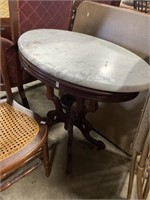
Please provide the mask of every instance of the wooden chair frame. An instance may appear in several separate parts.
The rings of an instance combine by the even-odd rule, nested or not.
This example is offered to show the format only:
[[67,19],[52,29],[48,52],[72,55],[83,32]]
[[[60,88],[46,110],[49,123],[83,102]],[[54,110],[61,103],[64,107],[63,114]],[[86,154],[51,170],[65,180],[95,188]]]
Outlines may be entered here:
[[[48,132],[47,131],[47,127],[44,121],[40,117],[40,116],[34,113],[30,110],[20,105],[13,100],[13,93],[12,93],[8,75],[7,71],[7,67],[3,50],[2,48],[1,55],[1,59],[0,74],[2,74],[7,94],[7,98],[0,101],[1,110],[0,114],[1,118],[1,123],[0,127],[1,131],[1,146],[2,154],[4,154],[0,160],[0,182],[1,180],[0,189],[1,191],[5,190],[17,181],[30,173],[42,164],[44,164],[45,170],[45,175],[49,177],[51,169],[49,158],[47,139]],[[21,148],[18,144],[17,150],[15,150],[17,144],[7,151],[11,153],[5,155],[5,148],[8,138],[13,138],[14,131],[7,131],[7,135],[5,132],[5,126],[3,126],[6,116],[7,118],[6,122],[11,116],[16,116],[15,121],[17,121],[15,126],[18,127],[20,136],[18,136],[26,140],[26,136],[25,131],[20,128],[20,124],[17,123],[21,118],[18,119],[16,118],[23,115],[24,119],[22,123],[28,122],[32,129],[32,123],[38,128],[35,130],[35,136],[27,141],[27,143],[22,145]],[[26,168],[20,173],[16,175],[16,171],[32,161],[35,157],[40,157],[41,162],[35,164],[26,169]],[[8,123],[6,127],[9,127],[9,123]],[[15,176],[11,176],[15,173]],[[10,116],[8,115],[11,111]],[[5,107],[8,108],[9,109],[5,109]],[[9,120],[12,121],[12,119]]]

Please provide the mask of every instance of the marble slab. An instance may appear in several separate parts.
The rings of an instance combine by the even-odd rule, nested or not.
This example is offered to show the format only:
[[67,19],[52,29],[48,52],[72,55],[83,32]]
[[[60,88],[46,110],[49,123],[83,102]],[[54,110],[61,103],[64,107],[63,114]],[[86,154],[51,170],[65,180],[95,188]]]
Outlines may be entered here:
[[116,92],[135,92],[145,90],[149,88],[150,84],[150,66],[146,62],[136,55],[129,51],[119,46],[107,41],[94,37],[79,33],[68,31],[49,29],[39,29],[35,30],[29,31],[21,35],[18,41],[19,50],[28,60],[39,68],[54,76],[58,78],[69,82],[77,85],[100,90]]

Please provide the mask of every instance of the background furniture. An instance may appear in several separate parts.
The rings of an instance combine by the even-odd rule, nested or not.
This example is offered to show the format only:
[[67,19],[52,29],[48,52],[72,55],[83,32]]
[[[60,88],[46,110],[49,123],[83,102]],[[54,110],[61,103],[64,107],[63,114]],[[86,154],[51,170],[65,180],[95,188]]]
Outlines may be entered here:
[[[44,164],[45,170],[45,175],[48,176],[50,175],[50,170],[49,155],[47,143],[47,127],[40,117],[31,111],[25,108],[17,103],[13,100],[13,95],[11,91],[11,87],[8,74],[6,62],[3,49],[2,47],[1,52],[1,62],[0,73],[2,74],[6,89],[7,95],[7,99],[0,101],[0,132],[1,136],[0,145],[1,149],[0,160],[0,179],[1,183],[0,186],[0,190],[3,191],[21,178],[27,175],[35,169],[42,164]],[[22,168],[27,164],[29,164],[35,157],[39,157],[42,163],[34,163],[34,165],[27,165],[27,168]],[[23,171],[16,173],[19,168],[23,169]]]
[[[147,62],[149,63],[150,58],[149,51],[149,44],[150,42],[149,31],[150,16],[141,14],[140,12],[137,12],[126,9],[114,7],[106,5],[99,4],[92,2],[84,1],[78,8],[74,24],[73,31],[79,32],[91,35],[110,41],[126,48],[137,54]],[[114,103],[99,103],[99,108],[96,112],[92,114],[88,114],[87,117],[94,126],[96,130],[102,133],[102,135],[111,141],[129,154],[131,154],[130,144],[131,144],[134,138],[141,114],[142,109],[147,95],[147,91],[140,93],[135,99],[129,102],[116,104]],[[130,135],[130,137],[127,136]]]
[[8,4],[8,0],[1,0],[0,5],[0,15],[1,25],[0,23],[1,31],[1,36],[7,38],[7,39],[11,39],[11,35],[10,24],[9,9]]
[[56,1],[54,0],[50,1],[44,0],[39,1],[33,0],[34,1],[26,0],[15,0],[13,1],[9,0],[10,16],[11,20],[12,34],[12,38],[15,43],[17,42],[19,36],[23,33],[29,30],[33,29],[42,28],[63,29],[68,30],[70,26],[71,19],[73,6],[73,1],[64,0]]
[[129,185],[128,190],[128,194],[127,198],[130,199],[131,199],[132,190],[134,177],[136,173],[137,183],[137,187],[138,199],[146,199],[149,192],[150,175],[149,168],[149,156],[150,150],[149,139],[150,133],[149,120],[150,102],[149,98],[149,94],[148,94],[143,110],[137,131],[132,147],[132,159],[130,172]]
[[[9,0],[9,12],[9,16],[8,20],[10,20],[11,26],[11,41],[4,39],[6,38],[1,38],[1,42],[4,47],[6,62],[10,79],[11,87],[18,87],[21,98],[24,106],[29,107],[29,105],[24,91],[23,84],[31,82],[35,80],[35,78],[26,72],[22,67],[20,61],[19,63],[17,45],[18,37],[24,32],[32,29],[41,28],[48,28],[69,29],[70,27],[71,20],[73,5],[73,1],[44,1],[16,0]],[[5,31],[2,35],[8,39],[10,39]],[[2,84],[4,84],[2,79]]]
[[[7,68],[7,70],[11,87],[18,87],[18,89],[22,102],[25,107],[29,108],[29,106],[25,93],[23,86],[23,84],[27,83],[31,81],[36,80],[31,76],[21,67],[18,55],[18,52],[17,45],[14,44],[11,40],[1,37],[0,36],[1,50],[3,49],[6,62]],[[1,90],[6,90],[5,84],[2,76],[0,86],[1,84]]]
[[[104,4],[108,4],[114,6],[119,6],[121,2],[121,0],[114,0],[116,1],[112,0],[88,0],[91,1]],[[73,26],[75,16],[76,14],[77,9],[81,2],[82,4],[82,2],[86,0],[75,0],[74,2],[73,17],[72,24]]]
[[136,0],[132,1],[134,2],[134,9],[138,9],[138,11],[145,12],[146,14],[149,10],[150,12],[150,0]]

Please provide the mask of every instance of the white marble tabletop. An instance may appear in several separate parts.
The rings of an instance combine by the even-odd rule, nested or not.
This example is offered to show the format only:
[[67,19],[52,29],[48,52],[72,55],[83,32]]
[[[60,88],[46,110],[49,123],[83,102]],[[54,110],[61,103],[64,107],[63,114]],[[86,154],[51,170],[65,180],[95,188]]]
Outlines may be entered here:
[[94,37],[79,33],[68,31],[49,29],[40,29],[36,30],[29,31],[21,35],[18,42],[19,49],[25,58],[33,64],[50,74],[62,80],[68,81],[68,82],[93,89],[115,92],[136,92],[144,90],[149,88],[150,84],[150,66],[138,56],[123,48],[119,46],[104,40]]

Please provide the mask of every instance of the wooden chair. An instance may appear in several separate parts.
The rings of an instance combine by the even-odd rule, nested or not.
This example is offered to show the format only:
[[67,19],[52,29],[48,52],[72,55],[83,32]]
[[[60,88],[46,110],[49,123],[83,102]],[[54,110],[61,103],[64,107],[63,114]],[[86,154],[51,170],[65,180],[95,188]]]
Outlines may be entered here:
[[137,178],[137,189],[138,199],[146,199],[148,195],[149,191],[150,173],[148,170],[149,166],[149,158],[150,154],[149,143],[150,130],[149,123],[149,114],[150,104],[149,93],[143,109],[143,112],[141,116],[141,121],[140,119],[139,125],[137,129],[137,133],[134,140],[132,147],[132,159],[130,173],[129,180],[128,193],[127,198],[130,199],[131,199],[133,184],[134,178],[136,174]]
[[[71,18],[73,6],[73,1],[64,0],[56,1],[51,1],[43,0],[39,1],[21,0],[9,0],[9,10],[11,29],[11,35],[12,41],[5,38],[1,38],[1,42],[4,47],[5,54],[6,58],[6,64],[7,64],[11,87],[17,87],[23,103],[25,107],[29,108],[29,104],[27,100],[23,86],[25,84],[31,82],[36,79],[32,76],[22,68],[18,58],[18,54],[17,43],[19,36],[26,31],[33,29],[40,28],[49,28],[66,29],[64,30],[70,29]],[[2,81],[3,86],[4,89],[4,82]]]
[[[22,68],[19,60],[18,53],[17,45],[14,44],[11,40],[1,37],[0,38],[1,49],[3,48],[5,58],[8,71],[8,74],[10,82],[10,86],[13,87],[17,87],[23,104],[25,107],[29,108],[29,106],[25,93],[23,86],[23,84],[25,84],[35,80],[35,79]],[[5,84],[3,80],[3,78],[1,78],[1,84],[0,82],[1,90],[5,90]]]
[[[0,75],[1,73],[6,87],[7,98],[0,101],[0,151],[0,190],[2,191],[6,189],[21,178],[27,175],[35,169],[42,164],[44,164],[45,170],[45,175],[49,177],[51,169],[50,165],[47,141],[47,127],[45,123],[38,115],[34,113],[30,110],[20,105],[13,100],[13,95],[11,91],[11,87],[8,74],[8,71],[4,54],[3,47],[1,53],[1,58]],[[35,157],[39,157],[41,162],[39,162],[31,166],[31,162]],[[18,173],[18,169],[23,168],[23,171]],[[30,163],[30,167],[26,164]]]

